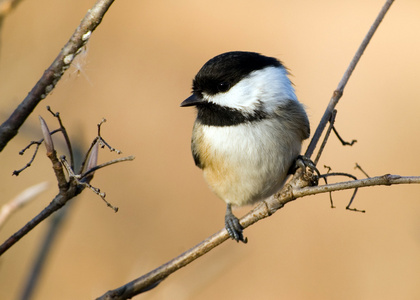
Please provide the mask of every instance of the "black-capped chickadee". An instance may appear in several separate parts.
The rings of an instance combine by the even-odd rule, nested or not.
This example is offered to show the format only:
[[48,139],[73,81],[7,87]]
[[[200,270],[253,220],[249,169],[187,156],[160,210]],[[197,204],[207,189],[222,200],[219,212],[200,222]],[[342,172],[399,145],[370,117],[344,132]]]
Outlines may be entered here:
[[231,237],[237,241],[247,242],[242,233],[243,229],[238,220],[232,213],[232,206],[242,206],[266,199],[278,191],[282,187],[295,160],[300,154],[302,141],[309,137],[310,130],[308,118],[303,106],[297,99],[291,82],[288,77],[288,71],[279,60],[256,53],[235,51],[224,53],[209,60],[199,71],[193,80],[192,95],[181,103],[181,107],[196,106],[197,114],[192,133],[192,153],[196,165],[203,170],[205,180],[216,195],[227,203],[225,226]]

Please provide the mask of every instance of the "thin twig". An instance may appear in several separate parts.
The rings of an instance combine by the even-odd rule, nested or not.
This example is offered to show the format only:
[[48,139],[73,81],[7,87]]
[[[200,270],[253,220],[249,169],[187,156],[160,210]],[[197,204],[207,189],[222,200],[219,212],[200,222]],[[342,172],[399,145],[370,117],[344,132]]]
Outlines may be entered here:
[[[71,202],[70,202],[55,214],[53,214],[49,220],[49,226],[44,235],[43,239],[37,252],[33,263],[27,276],[24,287],[22,290],[21,288],[22,296],[18,299],[25,300],[33,299],[33,295],[40,279],[51,249],[54,243],[55,239],[58,235],[63,224],[63,222],[69,211]],[[32,250],[35,252],[35,249]]]
[[112,160],[99,165],[92,168],[88,170],[84,173],[79,176],[82,178],[84,178],[93,172],[104,167],[117,163],[125,161],[131,161],[135,159],[135,157],[133,156],[127,156],[129,157],[125,157]]
[[[29,144],[25,150],[27,149],[34,144],[36,144],[36,147],[34,152],[30,160],[25,166],[18,170],[14,170],[12,174],[12,175],[17,176],[23,171],[31,166],[36,156],[38,151],[41,144],[44,139],[41,140],[37,142],[35,141],[33,141]],[[19,154],[23,154],[22,150]]]
[[65,140],[70,157],[70,160],[72,169],[74,169],[74,156],[71,143],[67,131],[62,122],[59,112],[54,113],[51,109],[50,106],[47,106],[47,110],[58,120],[60,128],[59,129],[61,132]]
[[357,142],[357,141],[358,140],[354,139],[350,142],[345,141],[339,134],[336,128],[335,127],[334,125],[333,128],[332,128],[335,134],[339,140],[342,144],[344,146],[353,146],[353,144]]
[[101,145],[101,148],[104,148],[105,146],[112,152],[116,152],[118,154],[122,154],[122,151],[118,150],[119,149],[114,148],[107,143],[101,136],[99,140],[99,141]]
[[325,147],[329,137],[332,129],[334,128],[335,118],[337,114],[337,110],[335,108],[332,113],[330,118],[329,123],[330,124],[328,128],[322,143],[315,159],[313,162],[316,166],[317,165]]
[[[357,179],[354,175],[347,173],[339,172],[335,172],[333,173],[328,173],[321,176],[325,179],[327,178],[325,177],[336,176],[342,176],[349,177],[355,180],[357,180]],[[358,189],[359,188],[355,188],[353,193],[346,208],[348,210],[365,213],[366,212],[365,210],[361,210],[354,208],[350,208],[351,205],[357,193]],[[332,197],[332,192],[329,192],[331,207],[334,208]]]
[[64,73],[69,67],[74,58],[82,51],[83,47],[88,41],[92,33],[100,23],[105,14],[115,0],[98,0],[94,5],[87,13],[76,30],[70,38],[66,45],[62,49],[56,58],[25,98],[6,121],[0,127],[0,153],[10,140],[17,134],[20,127],[35,108],[39,102],[47,96],[54,88]]
[[355,165],[355,169],[359,169],[365,176],[369,178],[370,177],[357,162]]
[[[43,138],[38,141],[32,141],[23,149],[19,152],[19,155],[23,155],[27,149],[28,150],[32,145],[36,144],[36,148],[29,162],[22,168],[18,170],[14,170],[12,174],[12,175],[17,176],[23,171],[31,166],[36,156],[40,146],[44,140],[44,138]],[[50,135],[52,135],[61,130],[59,129],[58,129],[50,132]]]
[[322,118],[306,151],[305,156],[309,158],[311,157],[322,134],[324,130],[326,125],[330,119],[331,115],[343,93],[345,87],[350,77],[366,48],[384,17],[387,12],[394,1],[395,0],[387,0],[361,44],[358,49],[337,87],[337,88],[334,92],[332,97]]

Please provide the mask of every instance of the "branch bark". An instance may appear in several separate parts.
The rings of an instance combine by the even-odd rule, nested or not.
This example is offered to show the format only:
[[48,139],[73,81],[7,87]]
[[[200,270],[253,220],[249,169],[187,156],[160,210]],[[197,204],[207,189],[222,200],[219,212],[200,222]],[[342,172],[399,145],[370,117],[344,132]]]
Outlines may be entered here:
[[82,48],[88,41],[92,33],[101,22],[105,14],[115,0],[98,0],[94,5],[87,13],[71,37],[51,65],[45,72],[26,97],[19,105],[11,115],[0,127],[0,152],[4,149],[8,142],[17,134],[20,127],[35,108],[39,102],[45,98],[54,88],[64,73],[69,67],[74,58],[81,52]]
[[[405,177],[397,175],[386,175],[364,179],[311,187],[300,187],[299,181],[302,179],[302,174],[299,170],[292,181],[284,187],[280,193],[262,202],[258,205],[240,220],[241,225],[246,228],[263,219],[270,216],[286,204],[301,197],[335,191],[381,185],[406,184],[420,184],[420,176],[409,176]],[[218,232],[203,241],[170,261],[142,276],[116,289],[109,291],[96,300],[115,300],[128,299],[136,295],[156,287],[159,283],[171,274],[198,258],[205,254],[225,241],[230,238],[225,228]]]
[[45,208],[34,218],[30,221],[18,231],[10,237],[2,244],[0,246],[0,256],[5,252],[23,237],[40,223],[48,217],[53,213],[63,207],[68,201],[76,196],[81,193],[84,188],[83,186],[78,185],[77,186],[73,180],[73,184],[69,184],[68,188],[65,189],[65,193],[60,186],[60,193],[55,196],[55,197],[46,208]]

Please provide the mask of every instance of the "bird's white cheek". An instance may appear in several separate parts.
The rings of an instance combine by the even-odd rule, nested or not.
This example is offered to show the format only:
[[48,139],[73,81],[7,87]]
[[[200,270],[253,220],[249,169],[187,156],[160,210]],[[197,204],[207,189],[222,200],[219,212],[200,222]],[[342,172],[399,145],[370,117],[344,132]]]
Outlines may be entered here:
[[256,111],[263,109],[268,113],[272,113],[281,105],[288,101],[292,100],[297,101],[294,89],[287,75],[287,71],[282,67],[269,67],[252,72],[246,77],[241,80],[228,91],[224,93],[220,93],[213,95],[203,94],[203,97],[209,102],[217,104],[221,106],[239,110],[245,114],[252,114]]
[[227,92],[223,93],[219,93],[215,95],[204,95],[204,98],[208,101],[219,105],[223,107],[227,107],[240,110],[245,113],[251,113],[257,108],[256,105],[258,104],[257,99],[258,98],[256,90],[251,88],[252,87],[246,83],[248,82],[239,82]]

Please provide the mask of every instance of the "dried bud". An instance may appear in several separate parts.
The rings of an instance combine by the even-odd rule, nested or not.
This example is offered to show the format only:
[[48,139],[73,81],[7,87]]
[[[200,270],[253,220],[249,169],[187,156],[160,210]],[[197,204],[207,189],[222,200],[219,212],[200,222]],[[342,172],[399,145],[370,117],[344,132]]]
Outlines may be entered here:
[[[97,141],[92,148],[89,154],[89,155],[86,167],[85,172],[87,172],[93,168],[97,166],[98,156],[98,149],[99,145],[98,141]],[[90,173],[84,178],[83,177],[83,181],[89,183],[93,178],[94,172]]]
[[98,142],[96,142],[92,148],[89,156],[87,165],[86,170],[87,171],[88,171],[93,168],[97,166],[98,156]]
[[46,147],[47,153],[52,153],[54,150],[54,146],[52,138],[50,132],[46,123],[44,119],[40,116],[39,115],[39,119],[41,124],[41,128],[43,135],[44,139],[44,143]]

